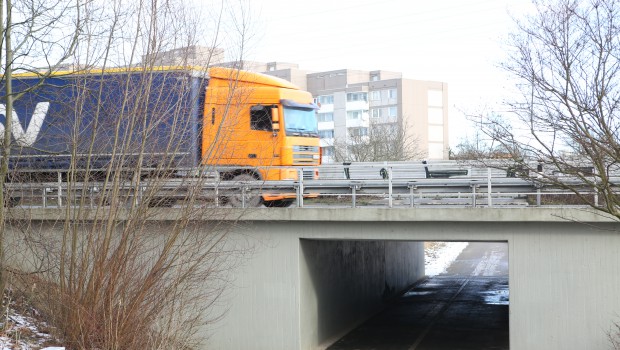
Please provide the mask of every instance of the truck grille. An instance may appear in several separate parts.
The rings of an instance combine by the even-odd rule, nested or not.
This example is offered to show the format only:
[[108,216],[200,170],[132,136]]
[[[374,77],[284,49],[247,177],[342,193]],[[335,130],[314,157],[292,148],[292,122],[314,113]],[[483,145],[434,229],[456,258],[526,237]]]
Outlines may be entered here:
[[315,146],[305,146],[295,145],[297,146],[293,146],[293,152],[305,152],[318,153],[319,151],[319,147]]
[[311,165],[318,164],[319,160],[318,161],[319,147],[314,146],[295,145],[293,148],[293,165]]

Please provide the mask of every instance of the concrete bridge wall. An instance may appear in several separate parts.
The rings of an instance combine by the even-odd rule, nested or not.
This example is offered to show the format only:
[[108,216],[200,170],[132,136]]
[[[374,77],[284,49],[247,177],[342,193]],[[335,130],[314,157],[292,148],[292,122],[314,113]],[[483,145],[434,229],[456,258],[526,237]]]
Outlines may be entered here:
[[[419,276],[419,243],[398,245],[402,242],[441,241],[503,241],[508,243],[509,254],[510,322],[510,346],[511,350],[552,349],[610,349],[607,333],[620,318],[620,223],[605,217],[582,209],[523,208],[515,209],[465,208],[431,209],[294,209],[248,211],[239,214],[245,224],[240,230],[239,243],[253,247],[253,253],[235,273],[235,287],[221,300],[228,313],[210,332],[209,349],[313,349],[339,331],[355,324],[365,312],[371,313],[379,306],[385,291],[398,290]],[[363,286],[368,286],[359,298],[368,302],[366,311],[356,314],[354,306],[339,303]],[[152,217],[160,227],[173,220],[173,210],[167,209]],[[52,221],[54,212],[28,213],[29,218]],[[349,281],[369,281],[348,287],[343,278]],[[411,266],[406,262],[411,254],[416,254]],[[323,322],[334,317],[333,325],[324,326]]]
[[[424,210],[375,210],[371,209],[343,210],[292,210],[273,211],[257,220],[252,221],[255,233],[267,231],[289,232],[294,240],[301,239],[301,293],[298,307],[300,316],[299,349],[313,349],[320,336],[320,327],[309,314],[308,309],[322,310],[321,306],[329,302],[319,300],[321,294],[307,288],[312,263],[304,260],[304,250],[325,248],[325,254],[334,249],[333,243],[315,243],[320,240],[333,241],[384,241],[389,243],[420,241],[506,241],[509,247],[510,329],[510,348],[519,350],[544,349],[610,349],[607,332],[620,320],[620,272],[620,224],[599,214],[579,209],[551,209],[529,208],[513,209],[463,208]],[[263,330],[273,336],[290,337],[272,324]],[[272,347],[286,350],[287,345]],[[353,278],[363,279],[363,273]],[[318,282],[324,288],[329,284]]]
[[[271,222],[255,221],[247,226],[251,229],[243,239],[253,249],[253,256],[236,272],[235,287],[226,297],[227,315],[211,332],[208,349],[314,349],[326,345],[375,313],[381,310],[390,297],[394,297],[424,276],[423,242],[397,242],[369,240],[338,240],[312,239],[312,235],[307,235],[308,226],[299,223]],[[319,225],[333,234],[343,230],[347,223],[335,223],[334,227]]]

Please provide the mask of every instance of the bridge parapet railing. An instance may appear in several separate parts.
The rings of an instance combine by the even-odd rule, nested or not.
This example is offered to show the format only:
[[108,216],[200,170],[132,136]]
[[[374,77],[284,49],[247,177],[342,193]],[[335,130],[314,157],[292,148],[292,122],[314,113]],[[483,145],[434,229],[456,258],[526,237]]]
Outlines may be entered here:
[[[6,188],[9,198],[18,198],[20,202],[11,205],[48,206],[85,205],[92,207],[108,204],[101,198],[114,193],[131,201],[149,196],[166,205],[182,205],[185,198],[192,196],[201,205],[206,207],[223,205],[221,197],[238,194],[243,198],[264,193],[285,193],[295,195],[297,207],[314,207],[337,206],[343,207],[382,206],[399,208],[429,206],[468,206],[509,207],[531,205],[579,205],[574,193],[556,188],[545,186],[531,178],[508,177],[506,171],[492,168],[479,168],[449,163],[424,165],[418,162],[393,164],[382,163],[325,165],[318,167],[318,178],[308,178],[305,174],[314,172],[315,166],[298,168],[299,174],[295,180],[277,181],[256,180],[236,182],[221,181],[216,173],[200,178],[187,177],[164,179],[146,179],[137,183],[131,180],[117,182],[114,192],[102,182],[78,182],[68,183],[59,176],[57,182],[18,183],[8,183]],[[590,188],[583,186],[580,190],[583,195],[591,196],[593,203],[598,203],[598,195]],[[564,180],[577,186],[581,185],[580,178],[565,177]],[[428,176],[428,172],[441,175],[437,177]],[[346,166],[349,171],[348,179],[345,173]],[[270,167],[277,170],[282,167]]]

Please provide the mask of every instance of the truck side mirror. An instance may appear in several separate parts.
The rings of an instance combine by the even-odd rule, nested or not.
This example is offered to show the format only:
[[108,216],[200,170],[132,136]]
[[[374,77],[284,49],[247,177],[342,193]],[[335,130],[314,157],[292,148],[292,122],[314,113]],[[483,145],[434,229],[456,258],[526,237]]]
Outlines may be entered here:
[[272,121],[274,124],[279,123],[279,111],[277,107],[272,107],[271,109]]
[[273,107],[271,108],[272,124],[272,129],[274,132],[274,133],[280,130],[279,117],[279,111],[277,107]]

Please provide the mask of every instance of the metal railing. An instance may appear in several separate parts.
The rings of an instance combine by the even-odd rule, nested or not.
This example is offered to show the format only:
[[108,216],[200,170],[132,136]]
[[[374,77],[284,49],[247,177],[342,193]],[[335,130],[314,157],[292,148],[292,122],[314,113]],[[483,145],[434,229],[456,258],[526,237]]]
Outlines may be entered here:
[[[315,179],[305,179],[303,174],[318,167],[299,167],[297,180],[273,181],[221,181],[216,172],[202,178],[185,177],[179,178],[128,180],[114,183],[94,182],[66,182],[60,174],[55,182],[7,182],[6,191],[10,205],[25,206],[56,207],[83,205],[90,207],[109,205],[112,196],[136,203],[147,200],[154,205],[184,205],[189,198],[194,202],[206,207],[227,206],[227,198],[237,195],[239,206],[246,207],[251,198],[263,194],[285,194],[293,200],[296,207],[346,207],[379,206],[391,208],[435,207],[442,206],[505,207],[556,205],[572,205],[575,193],[544,185],[532,178],[509,177],[506,170],[465,166],[452,162],[428,164],[402,162],[404,163],[371,163],[324,165],[319,167],[319,177]],[[581,194],[592,197],[594,203],[598,204],[598,195],[593,189],[584,186],[580,190]],[[577,186],[583,185],[578,178],[566,177],[562,180]]]

